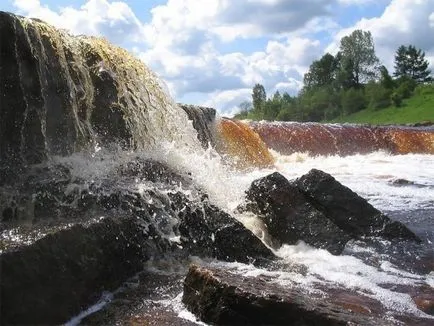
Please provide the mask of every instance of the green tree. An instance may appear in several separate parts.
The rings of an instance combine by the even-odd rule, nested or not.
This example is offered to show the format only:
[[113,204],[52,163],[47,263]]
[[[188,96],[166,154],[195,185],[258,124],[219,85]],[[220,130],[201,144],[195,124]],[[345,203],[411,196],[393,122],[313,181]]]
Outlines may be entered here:
[[263,117],[264,109],[266,103],[267,97],[266,92],[264,86],[258,83],[253,87],[252,98],[253,107],[253,111],[257,117],[257,118],[261,119]]
[[396,87],[395,83],[393,79],[390,75],[387,68],[383,65],[379,68],[380,76],[380,85],[386,89],[391,90],[395,88]]
[[394,89],[387,88],[381,82],[369,81],[364,88],[366,101],[370,108],[375,110],[388,107],[391,102],[391,95]]
[[366,106],[365,97],[363,93],[363,90],[359,89],[351,88],[343,92],[341,99],[342,110],[345,115],[346,115],[359,111],[365,108]]
[[410,77],[418,83],[432,82],[431,70],[428,69],[429,65],[428,61],[425,58],[425,54],[426,53],[412,45],[407,46],[401,45],[397,50],[395,55],[394,76],[398,78],[405,77],[403,76]]
[[244,101],[238,105],[238,107],[240,110],[240,112],[236,114],[235,114],[234,118],[237,119],[244,119],[248,117],[249,112],[253,110],[252,102],[248,101]]
[[335,80],[338,66],[338,59],[332,55],[327,52],[320,60],[316,60],[310,65],[309,70],[304,76],[304,86],[308,88],[318,87],[322,87],[327,85],[331,85]]
[[346,80],[353,80],[355,89],[359,87],[363,84],[375,78],[378,70],[379,60],[376,55],[374,44],[371,33],[369,31],[355,30],[348,36],[342,37],[340,44],[340,51],[346,72],[347,76],[345,77],[352,77]]
[[276,91],[272,99],[268,99],[265,104],[264,109],[263,119],[268,120],[273,120],[276,118],[280,111],[282,106],[282,96],[281,96],[279,91]]

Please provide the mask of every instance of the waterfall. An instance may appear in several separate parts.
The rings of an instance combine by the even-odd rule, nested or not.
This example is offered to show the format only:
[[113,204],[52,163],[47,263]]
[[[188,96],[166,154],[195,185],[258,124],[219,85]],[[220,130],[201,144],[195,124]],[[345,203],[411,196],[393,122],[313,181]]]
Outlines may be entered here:
[[434,129],[425,127],[386,126],[352,125],[325,124],[315,123],[281,122],[253,122],[249,125],[261,138],[267,146],[285,155],[300,152],[306,152],[313,155],[333,155],[335,154],[343,156],[355,154],[364,154],[382,150],[394,154],[421,153],[430,154],[434,154]]

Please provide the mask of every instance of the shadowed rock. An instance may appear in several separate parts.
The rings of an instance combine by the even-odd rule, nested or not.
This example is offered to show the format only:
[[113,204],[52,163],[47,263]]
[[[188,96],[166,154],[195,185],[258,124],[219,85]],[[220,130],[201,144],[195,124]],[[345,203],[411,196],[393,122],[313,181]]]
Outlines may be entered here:
[[350,189],[340,183],[328,173],[315,169],[313,169],[295,181],[295,185],[307,196],[309,201],[319,210],[320,210],[341,229],[353,237],[368,236],[380,236],[389,239],[400,239],[420,241],[418,237],[403,224],[392,220],[368,203],[366,199],[362,198]]
[[[3,213],[0,262],[2,274],[0,278],[1,308],[1,322],[5,324],[60,324],[97,300],[103,291],[111,291],[143,268],[143,263],[151,257],[158,258],[167,254],[183,260],[190,254],[230,261],[263,263],[275,258],[273,253],[256,237],[239,222],[209,203],[206,195],[191,185],[191,180],[158,162],[137,159],[113,169],[113,173],[94,181],[74,178],[66,165],[38,167],[18,182],[10,202],[2,208]],[[141,191],[128,187],[136,179],[153,186]],[[178,191],[180,184],[189,189],[190,198]],[[0,196],[4,204],[7,198]]]
[[[205,322],[217,325],[301,325],[305,326],[318,325],[390,325],[390,323],[375,316],[371,316],[363,310],[355,311],[336,303],[330,303],[328,299],[316,298],[310,294],[305,293],[300,289],[293,287],[283,287],[271,282],[265,277],[244,277],[224,270],[213,268],[203,268],[193,265],[190,269],[184,282],[183,302],[191,312]],[[352,308],[360,306],[360,304],[354,304]]]
[[267,227],[270,236],[281,243],[294,244],[300,240],[318,248],[323,248],[334,254],[341,253],[347,242],[351,239],[369,236],[379,236],[389,239],[399,239],[420,241],[416,235],[401,223],[391,220],[355,193],[335,180],[331,175],[318,170],[311,170],[309,173],[292,182],[288,181],[285,177],[276,172],[253,182],[246,194],[249,203],[243,208],[258,214]]
[[340,254],[350,237],[310,203],[306,197],[296,186],[292,184],[283,176],[276,172],[265,177],[254,181],[247,192],[247,198],[250,202],[247,207],[247,209],[254,212],[263,220],[267,227],[269,234],[281,243],[294,244],[300,240],[302,240],[315,247],[326,249],[334,254]]
[[210,145],[214,147],[216,141],[215,138],[215,123],[216,113],[215,109],[207,107],[197,106],[193,105],[179,104],[179,105],[187,114],[190,121],[191,119],[193,126],[197,132],[197,136],[203,147],[206,148]]

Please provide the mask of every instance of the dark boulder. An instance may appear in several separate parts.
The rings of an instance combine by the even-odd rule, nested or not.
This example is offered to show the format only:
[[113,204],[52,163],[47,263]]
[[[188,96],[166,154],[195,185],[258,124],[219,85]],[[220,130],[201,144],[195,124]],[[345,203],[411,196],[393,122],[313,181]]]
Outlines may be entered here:
[[[67,165],[36,166],[16,184],[1,189],[0,198],[2,213],[0,248],[3,252],[0,256],[2,272],[0,283],[2,324],[57,324],[62,323],[98,299],[102,292],[114,290],[124,281],[142,269],[146,260],[170,255],[174,259],[184,259],[190,255],[233,261],[261,263],[274,259],[273,253],[256,237],[239,222],[229,215],[210,204],[205,194],[191,185],[191,180],[158,162],[137,159],[129,163],[122,164],[96,180],[87,180],[74,177]],[[133,187],[135,178],[148,183],[149,187],[140,191]],[[189,190],[190,197],[179,191],[180,183]]]
[[0,257],[1,275],[0,281],[1,307],[1,324],[61,324],[97,300],[103,291],[111,291],[117,288],[126,279],[132,276],[143,268],[143,262],[155,254],[154,248],[155,244],[149,240],[149,236],[144,236],[146,229],[137,222],[135,218],[129,217],[110,217],[99,220],[95,220],[87,225],[64,226],[42,238],[30,245],[3,252]]
[[338,182],[330,175],[318,170],[311,170],[309,173],[294,181],[289,181],[283,176],[276,172],[265,177],[254,181],[246,193],[247,203],[242,209],[251,211],[258,215],[266,225],[269,235],[280,243],[293,244],[301,240],[312,246],[325,249],[334,254],[340,254],[349,240],[368,236],[383,237],[387,239],[399,239],[420,241],[416,235],[400,222],[393,221],[351,190]]
[[381,212],[368,203],[366,199],[362,198],[350,189],[340,183],[331,175],[317,169],[313,169],[296,180],[294,184],[305,194],[310,202],[328,218],[341,229],[353,237],[368,236],[378,236],[390,239],[404,239],[420,241],[418,237],[404,225],[396,221],[393,221]]
[[198,138],[204,148],[208,148],[209,145],[214,146],[216,141],[215,138],[215,123],[216,113],[215,109],[207,107],[197,106],[193,105],[179,104],[180,107],[187,113],[189,120],[191,120],[194,128],[196,129]]
[[372,316],[367,309],[355,311],[354,307],[360,307],[360,304],[353,304],[350,308],[341,303],[335,302],[330,298],[319,298],[296,287],[284,287],[272,282],[266,276],[246,277],[224,270],[213,268],[203,268],[193,265],[190,269],[184,282],[183,302],[187,308],[203,321],[216,325],[301,325],[305,326],[314,325],[390,325],[389,321],[381,319],[377,316]]
[[[188,123],[187,114],[170,99],[160,85],[157,77],[143,62],[127,52],[99,38],[82,36],[73,36],[40,20],[27,18],[0,11],[0,96],[1,100],[0,121],[0,185],[14,180],[29,165],[44,162],[53,155],[67,156],[78,151],[93,149],[97,143],[106,148],[114,143],[122,148],[149,148],[155,145],[156,139],[179,140],[173,130],[175,126],[186,127]],[[213,116],[213,111],[203,111],[203,123],[207,124]],[[208,125],[203,127],[203,135],[208,137],[205,132]]]
[[247,192],[247,198],[249,202],[246,208],[255,213],[262,219],[267,227],[269,234],[281,243],[294,244],[300,240],[318,248],[324,248],[334,254],[340,254],[350,237],[330,220],[323,213],[310,203],[308,199],[299,189],[280,174],[276,172],[263,178],[254,181]]
[[272,251],[263,244],[259,238],[258,238],[240,222],[228,214],[209,203],[205,196],[200,203],[188,202],[180,192],[172,196],[172,205],[178,206],[177,215],[180,221],[179,230],[181,236],[180,240],[183,247],[192,255],[197,255],[203,257],[212,257],[226,261],[236,261],[246,263],[255,263],[260,264],[276,258]]

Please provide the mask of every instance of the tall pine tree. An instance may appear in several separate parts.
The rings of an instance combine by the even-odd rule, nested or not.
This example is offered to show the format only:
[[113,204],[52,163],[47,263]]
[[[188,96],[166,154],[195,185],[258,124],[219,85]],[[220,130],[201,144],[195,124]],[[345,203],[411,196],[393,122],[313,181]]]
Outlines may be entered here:
[[408,77],[412,79],[418,83],[430,82],[434,81],[431,75],[431,70],[428,69],[429,64],[425,57],[425,52],[419,49],[412,45],[407,46],[401,45],[397,50],[395,55],[394,76],[398,78],[404,77]]

